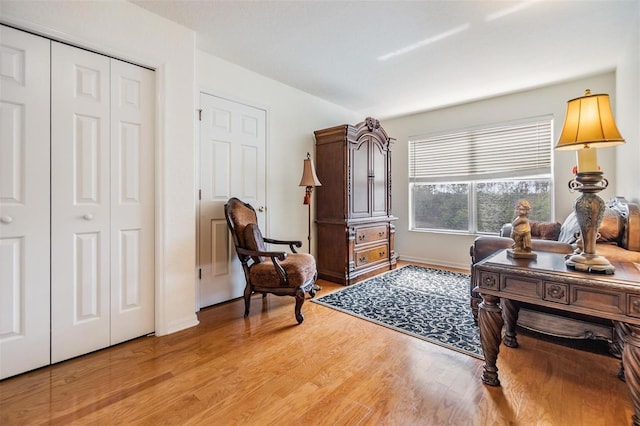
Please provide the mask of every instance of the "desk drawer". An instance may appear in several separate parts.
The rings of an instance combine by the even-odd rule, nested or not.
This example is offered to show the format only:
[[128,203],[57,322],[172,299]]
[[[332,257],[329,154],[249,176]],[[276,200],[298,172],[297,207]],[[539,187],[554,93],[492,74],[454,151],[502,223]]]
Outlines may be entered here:
[[508,294],[518,295],[523,296],[541,299],[543,294],[543,281],[532,278],[525,278],[509,275],[502,275],[500,284],[501,290],[508,299]]
[[358,228],[356,230],[356,237],[355,242],[357,245],[364,244],[387,239],[388,233],[386,224],[384,225],[376,226],[372,227]]
[[383,260],[387,260],[389,251],[388,250],[388,245],[384,244],[363,250],[355,250],[355,262],[356,268]]
[[619,292],[596,289],[576,285],[571,287],[571,305],[592,309],[603,312],[626,315],[625,308],[626,299],[623,293]]

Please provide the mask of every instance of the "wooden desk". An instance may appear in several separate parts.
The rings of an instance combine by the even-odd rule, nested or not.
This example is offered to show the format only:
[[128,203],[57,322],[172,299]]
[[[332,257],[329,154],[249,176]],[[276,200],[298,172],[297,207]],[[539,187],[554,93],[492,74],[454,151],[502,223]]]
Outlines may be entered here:
[[565,311],[580,313],[613,320],[616,331],[624,343],[623,364],[626,381],[630,390],[634,407],[633,425],[640,426],[640,265],[628,262],[612,262],[616,269],[614,275],[595,274],[576,271],[566,268],[564,254],[537,252],[537,260],[513,259],[506,255],[506,250],[502,250],[474,265],[475,289],[484,299],[479,306],[478,319],[482,347],[485,359],[482,380],[486,385],[500,386],[496,363],[502,336],[502,329],[505,325],[504,345],[514,348],[519,347],[515,330],[520,302],[549,307]]

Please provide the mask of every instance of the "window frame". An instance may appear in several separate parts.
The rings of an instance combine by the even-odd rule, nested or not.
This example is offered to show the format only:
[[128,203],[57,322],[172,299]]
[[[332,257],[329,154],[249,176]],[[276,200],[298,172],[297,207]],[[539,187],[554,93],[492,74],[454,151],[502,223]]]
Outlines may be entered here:
[[[552,114],[538,116],[493,124],[486,124],[463,129],[439,132],[427,135],[412,136],[408,138],[408,231],[413,232],[426,232],[469,235],[474,234],[490,234],[490,232],[478,230],[478,184],[489,182],[497,182],[539,180],[547,182],[549,189],[549,220],[554,221],[554,210],[553,141],[554,119]],[[457,177],[453,176],[449,179],[445,177],[438,177],[432,180],[428,178],[415,179],[412,175],[415,166],[412,162],[412,155],[415,143],[422,143],[456,134],[472,134],[476,132],[484,132],[491,128],[517,127],[530,124],[534,125],[543,123],[546,130],[543,145],[546,151],[539,158],[548,158],[548,162],[544,166],[537,169],[531,169],[529,174],[516,169],[512,176],[505,176],[503,171],[493,176],[485,174],[472,174]],[[467,208],[468,212],[468,222],[466,230],[416,227],[414,187],[422,184],[436,185],[441,184],[468,184]],[[472,146],[474,142],[466,146]]]

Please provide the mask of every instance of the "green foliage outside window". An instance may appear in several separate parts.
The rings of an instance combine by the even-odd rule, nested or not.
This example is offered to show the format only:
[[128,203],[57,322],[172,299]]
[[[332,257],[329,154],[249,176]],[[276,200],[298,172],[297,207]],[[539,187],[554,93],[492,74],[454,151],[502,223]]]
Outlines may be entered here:
[[516,180],[475,183],[477,198],[477,232],[493,233],[498,231],[503,224],[512,221],[515,216],[515,206],[519,200],[526,199],[531,203],[532,207],[528,220],[537,221],[549,221],[551,217],[551,185],[549,179],[533,179],[529,180]]
[[469,184],[436,184],[414,185],[412,189],[413,210],[414,214],[413,229],[432,229],[455,230],[462,231],[468,229],[469,219],[468,198],[469,200]]
[[[483,182],[416,184],[412,185],[411,194],[413,209],[412,229],[448,230],[487,233],[497,233],[503,224],[513,220],[515,206],[520,199],[528,199],[533,206],[529,219],[537,221],[549,221],[551,217],[551,185],[550,178],[533,178],[522,180],[506,180]],[[475,217],[470,216],[470,205],[475,199]],[[470,198],[470,192],[476,196]]]

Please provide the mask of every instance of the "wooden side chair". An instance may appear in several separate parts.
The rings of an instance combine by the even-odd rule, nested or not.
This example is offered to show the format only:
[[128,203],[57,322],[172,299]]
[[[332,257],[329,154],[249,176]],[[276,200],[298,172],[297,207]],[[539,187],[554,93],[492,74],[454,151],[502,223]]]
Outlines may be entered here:
[[[254,207],[236,198],[231,198],[225,205],[224,211],[226,220],[234,242],[235,248],[244,272],[246,283],[244,292],[245,310],[245,318],[249,315],[251,296],[254,292],[264,294],[270,293],[280,296],[295,296],[295,317],[299,325],[304,319],[301,309],[305,299],[305,292],[309,293],[311,297],[315,296],[314,284],[317,278],[316,260],[309,254],[296,252],[295,247],[302,247],[302,241],[283,241],[263,237],[257,223],[257,217]],[[288,245],[292,253],[282,251],[266,251],[265,243],[277,245]]]

